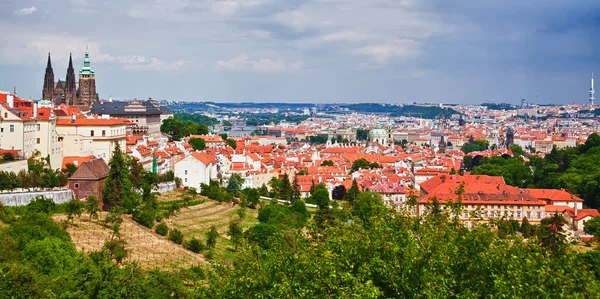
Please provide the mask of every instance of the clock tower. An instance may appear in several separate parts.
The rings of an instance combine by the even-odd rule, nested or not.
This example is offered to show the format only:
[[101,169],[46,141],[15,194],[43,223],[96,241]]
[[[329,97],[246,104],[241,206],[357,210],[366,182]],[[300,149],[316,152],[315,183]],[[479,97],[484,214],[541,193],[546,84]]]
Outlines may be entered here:
[[76,105],[87,106],[91,105],[99,99],[96,92],[95,77],[95,72],[91,67],[88,48],[86,45],[86,47],[84,62],[84,66],[80,69],[79,74],[79,88],[77,94],[77,101]]

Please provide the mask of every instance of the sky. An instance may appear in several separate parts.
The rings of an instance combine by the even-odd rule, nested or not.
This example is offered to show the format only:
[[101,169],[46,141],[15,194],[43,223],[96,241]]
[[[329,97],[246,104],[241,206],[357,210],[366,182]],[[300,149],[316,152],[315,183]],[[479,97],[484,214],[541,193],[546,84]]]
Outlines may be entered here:
[[65,78],[69,54],[72,53],[76,70],[82,67],[85,49],[88,45],[99,97],[128,100],[135,98],[181,101],[354,103],[410,103],[415,102],[473,104],[492,102],[518,104],[523,97],[531,102],[562,104],[587,102],[591,73],[600,73],[600,0],[506,0],[500,1],[462,0],[458,1],[436,0],[0,0],[0,89],[12,90],[15,85],[20,97],[40,99],[47,56],[51,52],[55,78]]

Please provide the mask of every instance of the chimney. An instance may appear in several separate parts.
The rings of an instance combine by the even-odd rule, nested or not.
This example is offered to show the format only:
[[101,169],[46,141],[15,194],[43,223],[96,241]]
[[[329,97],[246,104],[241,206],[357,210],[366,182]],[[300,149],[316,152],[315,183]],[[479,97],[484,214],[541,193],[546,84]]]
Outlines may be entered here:
[[38,117],[38,103],[33,103],[33,117],[36,118]]
[[76,117],[76,116],[74,113],[71,118],[71,123],[75,123]]
[[14,108],[14,96],[10,94],[8,94],[7,97],[7,103],[10,109]]

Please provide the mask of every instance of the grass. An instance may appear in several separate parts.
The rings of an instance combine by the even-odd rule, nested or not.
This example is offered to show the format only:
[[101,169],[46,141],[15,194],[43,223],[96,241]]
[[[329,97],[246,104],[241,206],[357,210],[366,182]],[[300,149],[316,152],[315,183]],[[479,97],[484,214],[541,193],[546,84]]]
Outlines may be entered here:
[[598,242],[591,242],[589,243],[582,242],[575,244],[573,247],[574,250],[579,253],[584,253],[589,251],[593,251],[594,249],[598,247]]

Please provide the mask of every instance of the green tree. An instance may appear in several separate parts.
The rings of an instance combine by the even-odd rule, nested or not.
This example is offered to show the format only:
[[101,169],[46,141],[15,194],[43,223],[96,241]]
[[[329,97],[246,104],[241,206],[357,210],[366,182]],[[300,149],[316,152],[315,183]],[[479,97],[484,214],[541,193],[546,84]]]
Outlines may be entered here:
[[350,203],[353,203],[359,195],[360,191],[357,181],[354,179],[351,187],[346,194],[346,195],[344,199]]
[[235,251],[239,250],[238,249],[238,246],[240,243],[243,237],[243,230],[240,221],[230,221],[229,224],[228,228],[227,235],[230,236],[231,241],[234,245]]
[[156,233],[162,236],[166,236],[168,234],[169,230],[167,224],[163,223],[158,223],[160,224],[156,225],[155,230]]
[[215,226],[213,224],[210,229],[206,234],[206,243],[207,247],[211,248],[215,248],[219,234],[217,231]]
[[356,136],[358,141],[366,141],[368,138],[368,132],[370,131],[363,129],[357,129],[357,134]]
[[352,172],[354,172],[360,169],[371,169],[371,163],[366,160],[367,159],[361,158],[356,160],[352,163]]
[[528,220],[525,216],[522,220],[522,222],[519,230],[522,234],[524,238],[529,238],[532,234],[532,230],[531,225]]
[[182,244],[184,236],[182,232],[177,229],[171,229],[169,232],[169,237],[168,235],[169,240],[173,242],[178,244]]
[[194,150],[199,151],[206,149],[206,144],[203,138],[190,138],[188,142],[192,147]]
[[78,255],[77,251],[72,243],[59,238],[52,237],[48,237],[41,240],[33,241],[27,244],[22,253],[23,259],[31,264],[41,273],[45,275],[58,274],[71,269],[74,265],[76,256]]
[[584,231],[585,233],[593,235],[596,239],[600,239],[600,216],[597,216],[586,222],[585,221],[584,227]]
[[120,148],[119,143],[115,143],[115,146],[112,157],[109,163],[110,168],[108,177],[105,179],[103,194],[103,202],[110,207],[123,207],[131,212],[135,204],[135,199],[132,190],[132,184],[128,178],[127,159],[122,152]]
[[301,194],[299,184],[298,186],[297,176],[294,176],[294,179],[291,186],[291,201],[293,202],[301,199]]
[[313,202],[320,208],[318,209],[325,209],[329,208],[329,193],[326,187],[322,184],[318,184],[315,191],[311,197]]
[[229,180],[229,182],[227,186],[227,192],[229,192],[235,194],[239,192],[244,182],[244,180],[239,174],[235,173],[233,174],[232,174]]
[[354,215],[359,219],[360,219],[364,226],[369,226],[371,223],[371,217],[380,214],[385,209],[381,195],[375,192],[367,191],[359,194],[353,204],[352,213]]
[[322,160],[321,166],[334,166],[334,162],[330,160],[324,160],[323,162]]
[[74,199],[72,199],[65,204],[65,211],[67,214],[67,223],[73,220],[74,216],[79,216],[81,215],[83,211],[84,203],[78,200]]
[[99,202],[93,194],[86,199],[84,206],[85,213],[89,215],[90,219],[96,219],[98,218],[98,214],[101,210],[99,207]]
[[204,246],[201,241],[195,238],[192,238],[192,239],[186,242],[184,247],[191,251],[195,253],[199,253],[204,250]]
[[292,187],[290,183],[289,177],[287,173],[284,173],[284,174],[281,180],[281,185],[278,191],[279,197],[283,200],[290,201],[292,198],[292,194],[293,192]]
[[227,145],[235,150],[237,148],[237,144],[236,140],[229,138],[230,139],[226,139],[226,143]]

